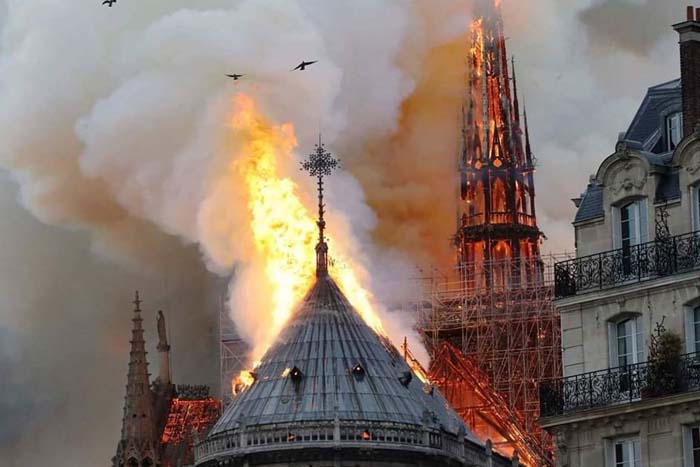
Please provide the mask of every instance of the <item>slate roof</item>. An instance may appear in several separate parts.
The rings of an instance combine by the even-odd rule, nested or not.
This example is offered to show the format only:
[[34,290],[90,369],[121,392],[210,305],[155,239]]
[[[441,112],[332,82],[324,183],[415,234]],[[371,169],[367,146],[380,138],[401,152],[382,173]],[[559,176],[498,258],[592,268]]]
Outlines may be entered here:
[[[408,386],[404,386],[399,378],[411,370],[394,347],[381,339],[365,322],[344,296],[330,277],[321,277],[306,297],[301,307],[255,369],[256,382],[234,399],[213,429],[210,436],[240,427],[243,422],[249,431],[254,425],[312,421],[332,421],[337,417],[341,420],[384,422],[421,425],[429,419],[430,423],[454,434],[462,433],[476,443],[477,439],[468,429],[436,388],[431,395],[414,373]],[[300,369],[302,376],[297,383],[288,374],[294,368]],[[360,376],[353,373],[353,368],[359,364],[365,373]]]
[[[664,132],[665,116],[670,113],[682,110],[682,97],[681,80],[678,79],[650,87],[628,130],[620,137],[627,147],[648,160],[651,165],[659,168],[663,174],[660,178],[655,197],[655,202],[662,202],[678,199],[681,195],[677,168],[671,167],[673,153],[665,150]],[[590,183],[583,195],[575,216],[574,223],[595,219],[604,216],[603,205],[603,188],[595,183]]]
[[638,111],[623,138],[628,141],[635,141],[641,144],[644,151],[655,153],[665,152],[665,146],[662,140],[664,129],[663,116],[673,112],[682,111],[682,97],[681,80],[677,79],[649,88],[647,93]]
[[590,183],[587,188],[586,191],[582,196],[581,202],[577,211],[574,222],[581,222],[604,216],[603,207],[603,191],[601,185]]

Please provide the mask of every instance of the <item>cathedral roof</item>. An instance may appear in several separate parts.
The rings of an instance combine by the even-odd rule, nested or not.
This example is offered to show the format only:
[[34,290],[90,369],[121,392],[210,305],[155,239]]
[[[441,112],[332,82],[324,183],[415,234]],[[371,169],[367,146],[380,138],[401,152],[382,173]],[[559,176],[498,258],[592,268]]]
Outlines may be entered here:
[[436,390],[422,383],[388,341],[378,336],[363,320],[328,275],[318,279],[293,318],[255,370],[255,383],[237,397],[212,430],[212,434],[238,428],[243,424],[252,425],[341,419],[354,421],[391,422],[419,425],[427,423],[455,434],[459,432],[468,433],[463,423]]

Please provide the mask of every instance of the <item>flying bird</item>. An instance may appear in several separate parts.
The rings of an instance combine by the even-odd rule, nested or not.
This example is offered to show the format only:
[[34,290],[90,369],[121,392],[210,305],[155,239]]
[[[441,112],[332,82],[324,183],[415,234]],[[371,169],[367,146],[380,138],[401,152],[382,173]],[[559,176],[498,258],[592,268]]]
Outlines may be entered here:
[[317,60],[313,61],[308,61],[310,62],[304,61],[292,70],[293,71],[300,70],[298,71],[303,71],[309,66],[313,64],[317,63]]
[[226,76],[231,78],[235,81],[236,81],[245,76],[244,74],[227,74]]
[[110,7],[110,9],[113,5],[113,4],[117,2],[117,0],[104,0],[102,3],[102,5],[106,5]]

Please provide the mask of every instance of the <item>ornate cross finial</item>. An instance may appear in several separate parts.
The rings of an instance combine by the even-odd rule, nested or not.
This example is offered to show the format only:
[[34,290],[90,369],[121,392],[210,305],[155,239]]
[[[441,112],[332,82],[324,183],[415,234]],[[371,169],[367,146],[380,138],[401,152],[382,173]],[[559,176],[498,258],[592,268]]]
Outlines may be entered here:
[[339,162],[330,152],[326,151],[319,134],[319,142],[315,147],[315,151],[309,155],[308,159],[301,163],[301,168],[306,171],[313,177],[317,177],[318,197],[318,216],[317,225],[319,229],[319,239],[316,248],[317,270],[317,277],[322,277],[328,274],[328,247],[325,241],[325,219],[324,221],[325,206],[323,201],[324,177],[331,175],[333,170],[339,167]]

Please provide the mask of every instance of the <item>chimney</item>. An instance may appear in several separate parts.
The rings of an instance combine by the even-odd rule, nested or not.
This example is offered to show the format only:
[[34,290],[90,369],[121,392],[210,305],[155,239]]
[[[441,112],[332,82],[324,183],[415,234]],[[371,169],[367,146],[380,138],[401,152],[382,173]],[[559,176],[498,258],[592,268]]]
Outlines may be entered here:
[[684,136],[691,135],[696,125],[700,123],[700,8],[687,6],[687,21],[672,26],[678,32],[680,40],[681,71],[684,127]]

